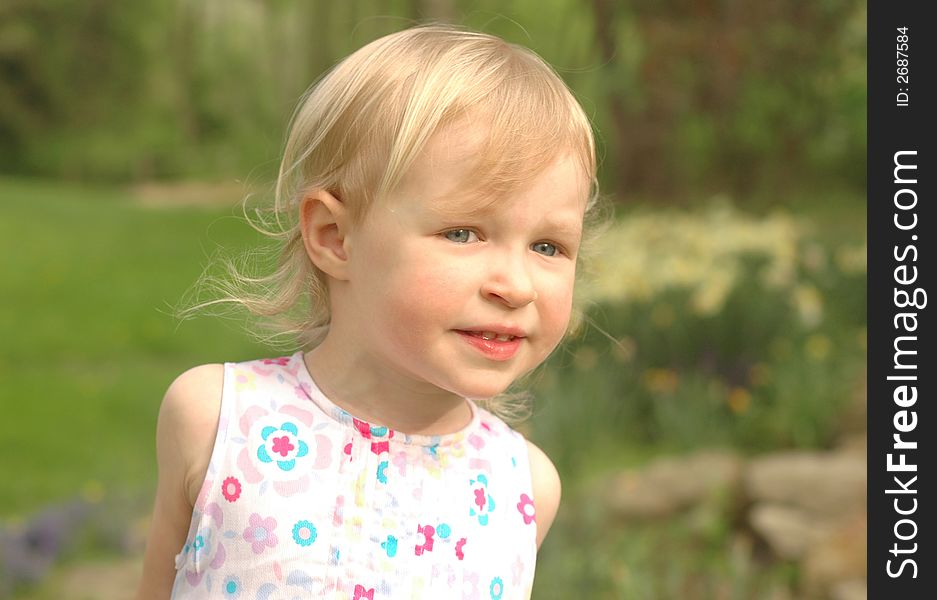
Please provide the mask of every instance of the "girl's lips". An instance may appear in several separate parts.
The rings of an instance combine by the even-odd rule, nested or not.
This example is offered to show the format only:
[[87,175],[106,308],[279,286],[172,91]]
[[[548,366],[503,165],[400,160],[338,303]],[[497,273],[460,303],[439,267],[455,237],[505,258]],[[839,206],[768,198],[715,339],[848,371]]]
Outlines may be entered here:
[[461,337],[487,357],[493,360],[502,361],[508,360],[514,356],[518,349],[521,342],[524,338],[520,337],[516,337],[508,341],[503,341],[496,339],[483,339],[480,333],[457,330]]

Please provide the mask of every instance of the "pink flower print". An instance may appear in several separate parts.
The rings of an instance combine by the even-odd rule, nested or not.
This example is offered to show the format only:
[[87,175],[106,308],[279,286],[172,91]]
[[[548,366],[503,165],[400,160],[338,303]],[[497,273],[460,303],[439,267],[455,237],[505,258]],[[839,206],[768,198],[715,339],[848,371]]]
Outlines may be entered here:
[[374,600],[374,588],[369,589],[365,589],[363,585],[357,584],[355,586],[353,600]]
[[185,571],[185,577],[190,586],[195,587],[199,585],[209,569],[216,570],[224,566],[226,558],[226,551],[224,546],[219,540],[215,541],[215,532],[210,528],[204,528],[199,531],[190,544],[186,544],[184,549],[189,563]]
[[[264,427],[261,432],[261,437],[264,443],[257,447],[257,458],[264,463],[270,463],[276,461],[277,467],[283,471],[290,471],[296,466],[296,459],[306,456],[309,451],[308,445],[305,441],[298,439],[299,434],[298,427],[293,423],[287,420],[279,428],[272,426]],[[282,432],[282,435],[274,435],[278,432]],[[279,457],[271,456],[278,453]]]
[[273,437],[272,452],[275,453],[280,454],[281,457],[286,458],[292,450],[296,449],[296,446],[291,443],[289,436]]
[[424,542],[415,546],[415,555],[420,556],[425,552],[433,551],[435,530],[433,526],[429,525],[423,526],[418,524],[418,534],[422,534],[424,538]]
[[520,555],[517,555],[515,560],[511,568],[513,578],[512,581],[513,585],[518,586],[521,584],[521,579],[524,569],[524,564],[522,560]]
[[[236,463],[243,476],[238,479],[251,485],[269,481],[274,492],[284,498],[309,490],[312,479],[311,471],[329,468],[334,458],[331,438],[308,429],[313,422],[312,414],[286,405],[274,414],[256,405],[248,408],[239,420],[239,426],[244,438],[234,442],[243,444],[237,455]],[[259,493],[265,493],[266,483]]]
[[[273,375],[278,369],[285,372],[294,377],[295,377],[302,363],[301,359],[291,366],[291,357],[279,357],[277,358],[257,360],[251,365],[252,371],[263,377],[268,377]],[[283,375],[277,374],[278,381],[283,381]]]
[[468,441],[476,450],[480,450],[484,447],[485,443],[484,439],[480,436],[474,433],[469,436]]
[[336,526],[341,526],[344,521],[343,515],[344,509],[344,504],[345,500],[344,495],[339,495],[336,500],[336,502],[333,513],[333,524]]
[[465,555],[463,549],[467,541],[465,537],[459,539],[455,546],[455,553],[459,561],[464,560]]
[[311,388],[306,382],[302,382],[295,386],[294,387],[294,393],[296,397],[302,400],[311,399]]
[[406,452],[400,451],[394,454],[392,461],[401,476],[405,476],[406,474],[408,464],[408,460]]
[[255,554],[260,554],[268,547],[272,548],[277,545],[278,539],[274,531],[277,525],[276,520],[272,517],[263,518],[257,513],[252,513],[249,519],[249,526],[243,531],[243,538],[252,545],[252,549]]
[[477,517],[479,524],[483,526],[487,526],[489,519],[489,513],[494,510],[495,506],[494,500],[488,492],[488,481],[487,476],[483,474],[479,474],[476,478],[469,481],[474,494],[473,503],[475,505],[470,508],[470,516]]
[[462,596],[463,600],[476,600],[479,598],[478,583],[478,573],[465,573],[463,576],[463,581]]
[[535,521],[535,506],[531,498],[526,493],[522,493],[520,497],[520,502],[516,505],[518,510],[523,517],[524,523],[528,525]]
[[222,484],[222,494],[228,502],[234,502],[241,496],[242,486],[236,477],[227,477]]
[[370,424],[356,418],[352,418],[354,427],[358,430],[361,435],[367,439],[371,439],[371,428]]

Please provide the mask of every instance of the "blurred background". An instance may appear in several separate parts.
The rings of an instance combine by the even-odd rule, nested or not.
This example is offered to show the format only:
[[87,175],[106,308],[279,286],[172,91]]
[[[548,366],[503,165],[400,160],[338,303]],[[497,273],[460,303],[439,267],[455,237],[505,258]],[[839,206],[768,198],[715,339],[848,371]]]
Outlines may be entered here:
[[161,396],[174,377],[196,363],[243,360],[283,353],[251,342],[237,321],[204,318],[178,323],[170,314],[215,254],[233,255],[260,242],[240,217],[239,203],[247,193],[268,194],[289,116],[305,88],[340,58],[377,37],[428,19],[461,23],[530,47],[552,64],[571,87],[597,126],[602,188],[617,214],[583,290],[592,324],[555,354],[534,384],[534,416],[519,428],[553,457],[564,483],[564,503],[539,558],[534,598],[857,599],[865,595],[865,330],[866,10],[862,1],[634,0],[363,0],[343,2],[286,0],[6,0],[0,4],[0,489],[0,598],[129,598],[136,583],[155,482],[155,423]]

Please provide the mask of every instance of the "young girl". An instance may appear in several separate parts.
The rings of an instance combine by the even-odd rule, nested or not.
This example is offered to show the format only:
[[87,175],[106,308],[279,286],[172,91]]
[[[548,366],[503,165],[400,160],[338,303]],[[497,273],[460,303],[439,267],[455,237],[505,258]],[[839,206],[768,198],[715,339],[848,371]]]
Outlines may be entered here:
[[594,212],[595,151],[589,120],[558,76],[535,54],[492,36],[434,24],[380,38],[349,56],[309,91],[294,117],[279,175],[274,212],[284,244],[279,270],[260,282],[261,294],[228,297],[266,316],[299,315],[289,330],[309,349],[280,358],[198,366],[184,373],[170,385],[161,407],[157,435],[159,481],[138,598],[409,598],[527,599],[531,593],[536,554],[558,510],[561,483],[549,458],[493,414],[512,382],[544,362],[571,328],[574,282],[586,218]]

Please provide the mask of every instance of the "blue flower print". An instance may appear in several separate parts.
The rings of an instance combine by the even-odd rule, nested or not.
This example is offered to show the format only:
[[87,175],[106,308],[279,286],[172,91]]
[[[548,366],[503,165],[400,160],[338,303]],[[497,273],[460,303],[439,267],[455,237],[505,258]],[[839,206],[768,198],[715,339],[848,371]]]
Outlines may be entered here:
[[398,541],[396,537],[392,535],[388,535],[386,541],[381,543],[381,547],[385,550],[388,557],[393,558],[396,554]]
[[389,466],[389,462],[387,460],[383,460],[378,464],[377,471],[377,480],[384,484],[388,482],[386,471]]
[[294,526],[292,532],[292,537],[297,544],[304,547],[310,546],[317,539],[317,531],[314,525],[309,520],[300,520]]
[[502,597],[504,589],[504,585],[502,579],[499,577],[495,577],[491,582],[489,590],[491,600],[500,600]]
[[264,443],[257,448],[257,458],[264,463],[276,462],[277,466],[283,471],[290,471],[295,467],[296,459],[307,455],[309,450],[307,443],[298,439],[298,428],[294,423],[286,421],[279,428],[272,426],[264,427],[261,432],[261,437]]
[[223,580],[222,587],[222,591],[225,598],[233,600],[241,596],[242,584],[239,578],[235,576],[229,576]]

